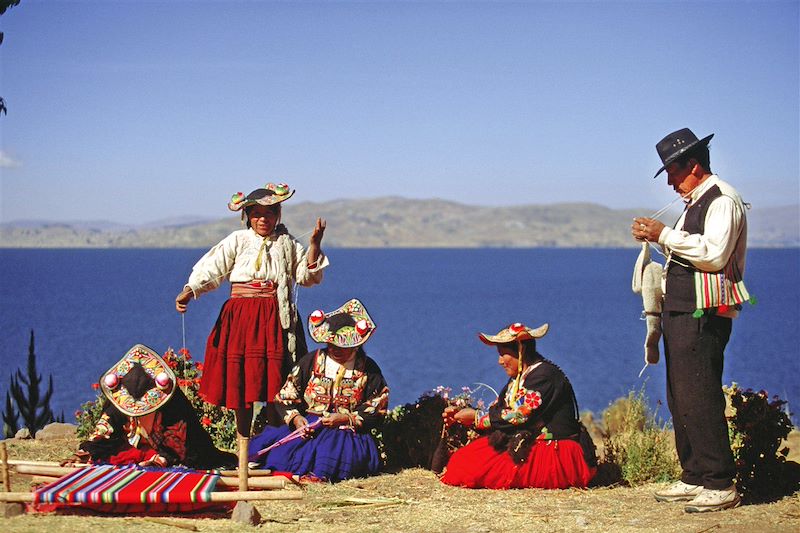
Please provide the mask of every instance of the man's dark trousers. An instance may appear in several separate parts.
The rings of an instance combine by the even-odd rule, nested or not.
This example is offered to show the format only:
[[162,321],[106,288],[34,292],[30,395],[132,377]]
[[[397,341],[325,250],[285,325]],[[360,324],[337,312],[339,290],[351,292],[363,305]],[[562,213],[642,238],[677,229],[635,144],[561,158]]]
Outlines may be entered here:
[[729,487],[736,473],[728,435],[728,428],[724,413],[725,399],[721,388],[724,356],[724,349],[729,339],[732,325],[732,319],[713,315],[705,315],[696,319],[691,313],[673,312],[664,312],[662,318],[667,374],[667,401],[673,419],[676,447],[683,471],[681,480],[686,483],[703,486],[708,489],[721,490]]

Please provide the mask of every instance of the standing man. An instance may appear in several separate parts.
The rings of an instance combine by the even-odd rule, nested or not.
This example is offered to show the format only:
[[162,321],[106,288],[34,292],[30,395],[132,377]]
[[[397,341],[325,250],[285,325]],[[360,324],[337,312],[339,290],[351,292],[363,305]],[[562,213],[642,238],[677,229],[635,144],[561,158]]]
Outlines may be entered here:
[[684,128],[668,135],[655,146],[663,164],[655,176],[666,170],[668,184],[685,200],[686,208],[674,227],[670,229],[656,219],[641,217],[633,219],[632,236],[639,241],[658,242],[668,256],[662,286],[665,292],[662,319],[667,377],[667,398],[674,425],[676,447],[683,472],[680,481],[654,494],[657,501],[687,501],[686,512],[715,511],[739,506],[740,498],[733,482],[736,472],[728,435],[722,380],[724,349],[729,339],[732,323],[743,303],[749,299],[742,278],[745,266],[747,229],[744,204],[736,190],[711,172],[708,144],[713,134],[699,140],[691,130]]

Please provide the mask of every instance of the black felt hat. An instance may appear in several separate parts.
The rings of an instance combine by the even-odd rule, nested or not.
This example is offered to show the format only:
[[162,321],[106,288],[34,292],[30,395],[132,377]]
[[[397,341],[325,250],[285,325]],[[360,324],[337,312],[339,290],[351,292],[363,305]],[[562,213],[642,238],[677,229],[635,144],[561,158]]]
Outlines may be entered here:
[[714,135],[712,134],[700,139],[688,128],[684,128],[669,134],[656,144],[656,149],[661,159],[663,164],[654,176],[655,179],[667,166],[676,160],[681,156],[697,146],[703,145],[707,145]]

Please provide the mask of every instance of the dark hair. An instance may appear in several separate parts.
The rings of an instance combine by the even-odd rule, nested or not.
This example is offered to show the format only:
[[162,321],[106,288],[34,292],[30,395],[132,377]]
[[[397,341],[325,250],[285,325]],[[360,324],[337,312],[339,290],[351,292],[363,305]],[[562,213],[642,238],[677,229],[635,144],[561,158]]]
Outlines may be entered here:
[[692,159],[696,160],[704,169],[708,173],[712,173],[710,165],[710,154],[708,145],[701,145],[693,148],[675,160],[675,163],[679,165],[682,168],[686,167]]
[[[523,361],[527,366],[535,362],[542,357],[536,350],[536,339],[530,339],[522,342],[522,348],[523,353],[522,355]],[[513,342],[504,344],[508,349],[516,353],[518,350],[518,346],[516,342]]]
[[[260,204],[252,204],[244,208],[244,215],[246,226],[247,228],[251,228],[250,217],[250,210],[254,207]],[[268,206],[272,211],[279,215],[281,214],[281,203],[277,203]]]

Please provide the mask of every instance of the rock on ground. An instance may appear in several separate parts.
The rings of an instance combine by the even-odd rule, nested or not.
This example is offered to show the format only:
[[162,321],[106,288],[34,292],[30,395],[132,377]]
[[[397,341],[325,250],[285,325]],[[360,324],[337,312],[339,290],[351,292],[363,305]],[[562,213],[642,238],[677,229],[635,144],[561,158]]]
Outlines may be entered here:
[[47,425],[42,429],[37,432],[35,438],[39,441],[43,441],[68,438],[74,438],[77,430],[77,426],[73,424],[55,422]]

